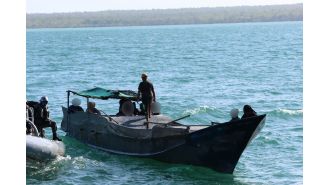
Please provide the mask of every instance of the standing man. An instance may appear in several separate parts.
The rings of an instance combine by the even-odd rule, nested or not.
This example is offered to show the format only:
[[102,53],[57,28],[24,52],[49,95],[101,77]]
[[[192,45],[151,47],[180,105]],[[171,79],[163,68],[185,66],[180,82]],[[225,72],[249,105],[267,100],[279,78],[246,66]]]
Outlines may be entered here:
[[57,130],[56,122],[50,119],[49,118],[49,113],[47,105],[48,101],[48,98],[45,96],[43,96],[35,108],[35,124],[39,132],[41,137],[44,137],[44,133],[43,128],[47,127],[51,127],[53,136],[53,140],[56,140],[61,141],[61,139],[57,137],[56,129]]
[[156,97],[153,85],[150,81],[147,80],[147,74],[145,73],[141,74],[142,82],[140,82],[138,89],[138,95],[142,100],[142,102],[146,111],[146,120],[148,121],[151,116],[151,105],[152,101],[156,101]]

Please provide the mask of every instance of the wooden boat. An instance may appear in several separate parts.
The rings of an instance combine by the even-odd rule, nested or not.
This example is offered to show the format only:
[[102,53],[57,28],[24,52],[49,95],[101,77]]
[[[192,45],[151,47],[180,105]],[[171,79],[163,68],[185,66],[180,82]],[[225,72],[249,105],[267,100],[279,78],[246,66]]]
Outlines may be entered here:
[[[232,122],[222,123],[213,123],[209,125],[184,125],[177,122],[180,119],[174,120],[162,114],[153,115],[147,123],[144,115],[134,115],[132,112],[124,111],[127,115],[109,115],[105,114],[101,115],[85,112],[68,113],[68,108],[62,106],[63,114],[63,119],[61,125],[62,130],[66,132],[70,136],[95,148],[112,153],[133,156],[152,158],[161,161],[171,163],[188,164],[208,167],[220,172],[227,173],[233,173],[236,165],[243,151],[255,136],[259,133],[265,122],[266,115],[262,115]],[[116,91],[99,88],[95,88],[90,90],[80,92],[68,91],[68,103],[70,94],[71,93],[87,98],[87,102],[91,98],[96,98],[105,100],[111,98],[120,99],[124,98],[130,102],[137,101],[136,94],[131,91]]]

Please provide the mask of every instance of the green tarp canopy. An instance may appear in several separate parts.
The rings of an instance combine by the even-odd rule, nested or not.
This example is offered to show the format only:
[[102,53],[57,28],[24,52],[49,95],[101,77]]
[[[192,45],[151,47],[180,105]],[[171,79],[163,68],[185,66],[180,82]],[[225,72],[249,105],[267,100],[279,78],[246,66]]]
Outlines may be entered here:
[[113,99],[125,99],[136,100],[138,99],[138,95],[137,92],[129,90],[109,90],[98,87],[95,87],[95,88],[83,91],[78,92],[70,91],[68,92],[72,92],[74,94],[88,98],[102,99],[105,100],[110,98]]

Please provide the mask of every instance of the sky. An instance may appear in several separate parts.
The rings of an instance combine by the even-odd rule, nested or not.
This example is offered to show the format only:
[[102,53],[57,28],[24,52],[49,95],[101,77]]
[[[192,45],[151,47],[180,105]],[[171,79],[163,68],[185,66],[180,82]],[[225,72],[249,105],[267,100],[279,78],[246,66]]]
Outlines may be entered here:
[[302,0],[26,0],[26,13],[42,13],[75,12],[91,11],[112,10],[126,10],[157,9],[180,8],[187,8],[210,7],[221,7],[234,6],[251,5],[249,6],[258,5],[288,4],[302,3]]

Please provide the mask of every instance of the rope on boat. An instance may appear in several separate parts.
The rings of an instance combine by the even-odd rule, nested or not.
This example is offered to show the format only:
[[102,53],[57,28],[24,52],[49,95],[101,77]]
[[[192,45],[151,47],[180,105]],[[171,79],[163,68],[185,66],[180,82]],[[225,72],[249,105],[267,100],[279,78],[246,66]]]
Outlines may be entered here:
[[[126,135],[118,129],[112,126],[110,122],[109,125],[111,128],[112,129],[118,134],[119,134],[124,137],[127,137]],[[100,111],[106,115],[108,118],[109,116],[110,121],[114,121],[117,125],[120,125],[118,122],[109,115],[107,115],[104,111],[100,110]],[[128,137],[129,138],[134,138],[135,140],[135,137]]]
[[[176,119],[166,123],[154,122],[146,122],[146,123],[161,124],[165,125],[166,126],[171,123],[184,119],[190,117],[190,115],[185,115],[187,116],[184,116],[180,118]],[[184,124],[183,126],[185,126]]]
[[104,112],[105,111],[99,110],[106,115],[110,120],[111,121],[113,121],[119,125],[119,123],[109,115]]

